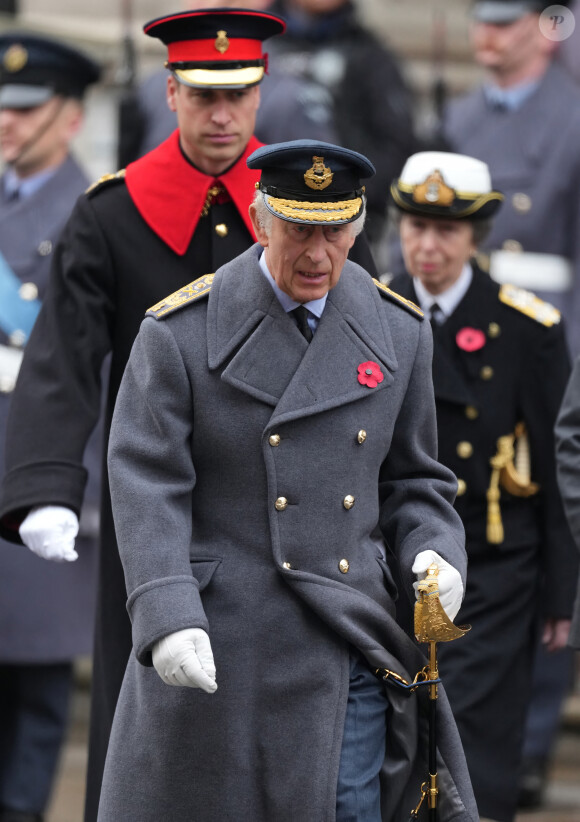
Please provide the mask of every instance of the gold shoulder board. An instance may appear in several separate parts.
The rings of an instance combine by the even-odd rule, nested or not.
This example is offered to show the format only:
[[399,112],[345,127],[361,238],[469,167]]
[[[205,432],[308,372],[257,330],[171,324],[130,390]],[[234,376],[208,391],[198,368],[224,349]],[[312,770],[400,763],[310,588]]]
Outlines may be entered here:
[[105,186],[113,182],[118,182],[123,180],[126,172],[124,168],[114,173],[108,173],[101,176],[98,180],[94,182],[86,189],[85,194],[92,195]]
[[503,284],[500,289],[499,294],[499,299],[505,304],[517,310],[547,327],[550,327],[560,322],[560,311],[549,303],[542,300],[533,293],[519,287],[508,284]]
[[203,276],[195,280],[191,283],[176,291],[147,310],[146,316],[151,316],[157,319],[161,319],[171,312],[179,308],[208,294],[210,290],[215,274],[211,273]]
[[424,313],[421,308],[412,301],[403,297],[389,288],[378,280],[373,277],[373,281],[383,295],[395,303],[399,304],[415,317],[421,320],[424,318]]

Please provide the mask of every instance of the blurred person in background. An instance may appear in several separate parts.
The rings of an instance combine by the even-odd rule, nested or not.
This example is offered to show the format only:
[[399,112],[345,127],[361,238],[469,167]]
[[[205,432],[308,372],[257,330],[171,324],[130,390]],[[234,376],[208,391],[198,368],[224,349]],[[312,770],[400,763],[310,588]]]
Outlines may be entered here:
[[[4,442],[9,406],[23,351],[47,288],[54,247],[77,197],[87,188],[88,180],[70,152],[71,143],[83,124],[82,98],[88,85],[98,80],[100,69],[90,58],[63,43],[23,32],[0,35],[0,152],[4,165],[0,186],[0,460],[4,462]],[[99,448],[93,441],[85,460],[91,475],[78,542],[80,558],[77,563],[47,564],[29,551],[0,539],[0,822],[39,822],[47,805],[68,720],[68,711],[73,679],[73,660],[91,650],[96,592],[97,559]],[[53,436],[62,440],[69,436],[65,424],[55,427]]]
[[[273,45],[271,52],[278,71],[301,79],[309,90],[312,112],[330,110],[337,141],[364,154],[374,163],[377,173],[367,186],[368,212],[366,229],[375,257],[381,267],[385,237],[387,200],[385,194],[392,180],[400,171],[407,157],[418,149],[413,117],[413,98],[395,54],[374,32],[360,21],[355,0],[273,0],[270,10],[284,18],[287,24],[286,35]],[[271,141],[266,122],[260,136],[266,143]]]
[[[505,194],[503,209],[481,247],[489,261],[485,263],[494,279],[529,289],[558,308],[564,315],[569,348],[573,356],[580,353],[580,152],[580,89],[557,55],[565,44],[546,36],[540,25],[542,11],[551,4],[546,0],[476,0],[471,5],[470,38],[474,59],[484,71],[484,84],[462,97],[450,102],[443,127],[450,148],[487,162],[495,185]],[[562,702],[571,687],[573,658],[569,649],[547,656],[540,642],[538,649],[522,776],[521,806],[534,807],[541,804],[552,745],[558,728]]]
[[[171,291],[214,271],[256,241],[248,210],[259,174],[246,166],[246,157],[260,145],[253,133],[265,63],[262,41],[283,31],[283,21],[268,13],[224,9],[179,12],[148,22],[144,33],[160,39],[168,48],[167,97],[177,115],[178,129],[160,146],[119,173],[107,175],[78,200],[56,249],[47,296],[26,351],[12,406],[0,514],[0,529],[7,540],[22,541],[46,559],[74,560],[74,527],[83,497],[85,477],[81,456],[97,417],[101,394],[101,365],[107,354],[112,354],[105,425],[108,430],[118,388],[136,333],[146,310]],[[131,647],[131,627],[126,608],[125,582],[118,554],[105,475],[101,517],[102,531],[94,656],[86,808],[87,822],[96,818],[104,760],[117,699]],[[361,234],[350,254],[373,274],[373,260]]]
[[419,305],[430,316],[433,332],[433,374],[438,425],[439,459],[459,477],[455,507],[465,525],[468,560],[467,589],[457,622],[473,626],[461,642],[444,644],[440,650],[439,667],[459,729],[481,818],[498,822],[513,822],[517,807],[522,746],[537,637],[541,634],[550,653],[566,646],[575,594],[578,564],[574,545],[565,519],[556,480],[553,429],[570,370],[564,331],[558,310],[519,287],[496,283],[475,262],[480,243],[492,226],[503,195],[492,187],[488,166],[475,158],[443,152],[422,152],[411,157],[390,189],[398,214],[402,251],[408,273],[392,279],[391,288]]

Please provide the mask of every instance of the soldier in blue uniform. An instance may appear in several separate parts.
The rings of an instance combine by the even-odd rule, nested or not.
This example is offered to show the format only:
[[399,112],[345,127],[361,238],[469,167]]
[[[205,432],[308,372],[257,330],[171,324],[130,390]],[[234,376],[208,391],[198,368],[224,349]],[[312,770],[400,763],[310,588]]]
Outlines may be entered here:
[[[0,151],[6,167],[0,181],[0,426],[2,430],[0,457],[4,461],[4,436],[10,401],[24,347],[46,291],[53,249],[75,201],[89,182],[68,149],[83,120],[81,99],[87,86],[98,79],[99,69],[91,59],[61,43],[16,31],[0,36]],[[30,822],[40,819],[47,802],[66,725],[74,657],[91,651],[96,585],[96,520],[98,504],[97,481],[86,498],[86,515],[79,540],[80,561],[73,564],[46,564],[30,552],[0,540],[0,811],[1,822]],[[98,474],[99,456],[94,447],[85,463]]]
[[473,625],[470,633],[460,641],[441,647],[440,668],[461,735],[481,818],[512,822],[518,797],[518,775],[536,638],[542,629],[546,643],[553,650],[566,645],[575,593],[577,559],[556,483],[553,428],[570,369],[559,311],[522,288],[494,282],[473,260],[503,196],[492,188],[488,167],[478,159],[449,153],[423,152],[411,157],[390,190],[399,213],[401,244],[408,274],[394,278],[390,287],[419,304],[432,318],[434,343],[433,374],[438,422],[439,457],[458,477],[456,508],[465,525],[469,566],[466,596],[457,621]]

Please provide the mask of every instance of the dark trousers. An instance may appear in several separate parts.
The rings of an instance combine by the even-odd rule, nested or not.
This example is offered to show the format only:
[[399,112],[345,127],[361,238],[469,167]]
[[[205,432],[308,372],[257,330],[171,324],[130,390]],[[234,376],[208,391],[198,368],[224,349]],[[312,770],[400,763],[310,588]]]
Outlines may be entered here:
[[336,822],[381,822],[379,774],[384,760],[386,741],[386,720],[388,701],[384,685],[357,655],[351,657],[349,694],[345,720],[337,789]]
[[72,683],[72,662],[46,665],[0,665],[0,808],[40,814],[47,805],[67,724],[69,702]]

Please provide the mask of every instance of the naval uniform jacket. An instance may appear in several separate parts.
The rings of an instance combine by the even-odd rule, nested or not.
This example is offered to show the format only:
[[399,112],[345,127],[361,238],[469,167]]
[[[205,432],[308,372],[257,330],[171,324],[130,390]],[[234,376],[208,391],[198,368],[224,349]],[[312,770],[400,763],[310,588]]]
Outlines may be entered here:
[[[118,702],[102,788],[99,822],[157,822],[160,818],[320,822],[335,819],[337,776],[349,680],[349,651],[354,645],[371,662],[402,670],[420,669],[425,658],[394,621],[394,593],[388,568],[371,537],[380,515],[383,533],[400,561],[406,592],[412,592],[412,563],[417,553],[430,546],[465,574],[462,526],[451,504],[455,477],[436,460],[436,432],[431,380],[431,332],[417,311],[382,293],[364,270],[349,261],[331,292],[310,346],[282,307],[259,266],[260,245],[256,245],[217,272],[213,284],[198,283],[154,309],[139,331],[119,392],[111,430],[109,468],[115,525],[126,578],[134,648]],[[407,819],[420,783],[428,747],[417,725],[425,700],[394,694],[387,724],[391,736],[383,774],[383,821]],[[164,635],[189,627],[208,630],[217,666],[218,692],[166,686],[151,665],[151,647]],[[452,719],[442,698],[441,820],[477,819]],[[373,388],[359,382],[359,365],[371,361],[384,378]]]
[[[474,266],[472,284],[452,315],[440,326],[434,325],[433,377],[438,419],[439,459],[458,476],[459,493],[454,505],[465,526],[469,568],[465,599],[457,618],[458,624],[472,624],[471,632],[461,640],[440,646],[440,668],[459,727],[481,816],[504,821],[514,818],[517,796],[517,771],[526,709],[535,631],[540,617],[570,617],[576,585],[575,553],[556,483],[553,429],[570,368],[562,324],[549,327],[500,299],[500,286]],[[541,486],[537,495],[521,499],[501,490],[500,507],[505,536],[502,544],[490,544],[486,537],[487,509],[486,491],[491,479],[490,459],[497,453],[497,438],[514,432],[517,422],[526,423],[530,446],[532,480]],[[405,275],[395,278],[390,286],[408,299],[417,300],[411,277]],[[466,329],[479,331],[481,347],[471,348]]]
[[[80,555],[76,563],[46,563],[27,550],[0,539],[0,662],[10,664],[31,664],[61,662],[89,652],[92,645],[94,603],[96,594],[96,574],[97,554],[95,540],[81,539],[79,543]],[[53,251],[76,200],[87,186],[88,180],[76,161],[70,155],[47,181],[32,195],[7,203],[0,193],[0,251],[14,275],[42,301],[46,293]],[[98,505],[98,480],[100,473],[100,451],[93,442],[84,462],[94,479],[87,500],[94,510]],[[6,384],[0,396],[0,465],[4,464],[4,444],[12,392]],[[4,329],[0,329],[0,344],[10,347],[10,341]],[[63,426],[57,422],[53,436],[63,437]],[[4,191],[3,180],[0,180],[0,192]]]
[[580,88],[560,65],[552,63],[535,90],[516,111],[493,111],[481,87],[450,103],[446,116],[445,135],[451,150],[481,159],[489,166],[493,185],[506,196],[500,213],[483,245],[484,251],[514,247],[526,252],[551,254],[564,257],[571,265],[572,286],[568,292],[554,292],[547,283],[541,287],[521,282],[562,311],[572,353],[580,353],[580,153],[576,150],[580,140]]
[[[203,216],[206,194],[217,181],[199,171],[185,159],[180,147],[177,131],[167,141],[120,173],[111,175],[78,200],[57,248],[46,299],[27,347],[8,429],[6,468],[0,504],[0,530],[7,539],[18,540],[17,526],[33,505],[58,504],[80,510],[86,473],[82,465],[82,454],[100,407],[101,365],[107,354],[111,354],[105,425],[105,441],[120,380],[134,339],[147,308],[196,277],[212,272],[255,242],[248,214],[259,172],[246,167],[246,157],[261,144],[253,137],[241,158],[217,180],[228,194],[218,196]],[[95,819],[102,770],[116,701],[131,648],[130,626],[125,607],[125,584],[117,550],[105,470],[102,499],[99,586],[93,674],[93,692],[86,821]],[[373,266],[367,246],[361,246],[366,268]]]

